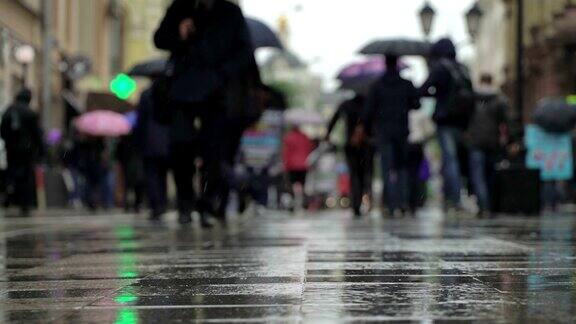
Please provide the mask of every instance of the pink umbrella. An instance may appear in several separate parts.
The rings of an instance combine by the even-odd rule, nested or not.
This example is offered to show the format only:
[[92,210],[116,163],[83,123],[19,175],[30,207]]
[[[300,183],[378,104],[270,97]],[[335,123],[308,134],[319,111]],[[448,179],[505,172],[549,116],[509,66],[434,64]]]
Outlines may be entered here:
[[115,112],[99,110],[83,114],[74,123],[78,131],[84,134],[97,137],[117,137],[129,134],[131,131],[131,126],[127,119],[124,115]]

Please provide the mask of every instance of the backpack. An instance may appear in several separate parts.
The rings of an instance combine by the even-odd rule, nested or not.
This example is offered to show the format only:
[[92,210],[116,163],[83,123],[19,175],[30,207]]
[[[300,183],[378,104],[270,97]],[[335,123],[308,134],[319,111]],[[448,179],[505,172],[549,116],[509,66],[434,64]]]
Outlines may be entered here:
[[449,95],[449,102],[447,108],[447,118],[453,121],[466,128],[475,112],[476,104],[476,99],[470,76],[467,70],[458,64],[446,61],[442,61],[442,65],[447,69],[451,76],[452,84]]

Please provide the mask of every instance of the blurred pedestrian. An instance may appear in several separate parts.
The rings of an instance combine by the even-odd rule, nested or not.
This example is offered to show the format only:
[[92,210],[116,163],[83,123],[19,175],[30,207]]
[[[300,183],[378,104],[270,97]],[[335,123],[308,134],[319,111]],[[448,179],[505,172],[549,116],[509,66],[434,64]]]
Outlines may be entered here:
[[170,143],[170,131],[169,127],[158,122],[154,117],[158,110],[165,109],[165,107],[159,106],[163,103],[157,98],[161,98],[161,92],[165,87],[165,79],[156,79],[150,88],[146,90],[142,93],[138,107],[138,120],[134,130],[134,134],[136,142],[142,155],[146,180],[147,193],[150,206],[150,221],[160,221],[162,216],[167,210],[168,201],[167,194],[167,173],[169,169],[170,155],[169,149]]
[[436,100],[436,106],[433,118],[437,126],[437,133],[442,155],[442,172],[444,180],[445,209],[461,209],[461,171],[458,156],[458,144],[462,142],[462,133],[467,128],[475,106],[475,99],[469,74],[466,68],[457,61],[456,54],[456,49],[451,39],[443,38],[433,45],[431,52],[431,71],[429,77],[422,86],[420,91],[422,96],[433,96]]
[[121,168],[123,179],[124,188],[123,197],[123,205],[125,212],[132,212],[139,213],[144,200],[146,186],[142,154],[136,142],[136,137],[132,134],[122,137],[119,141],[116,147],[116,158]]
[[509,110],[508,101],[503,94],[494,87],[492,75],[487,74],[483,74],[480,81],[480,85],[476,92],[478,103],[474,114],[468,127],[466,137],[469,147],[470,178],[474,194],[478,200],[479,215],[484,215],[492,212],[491,189],[494,178],[495,167],[503,155],[503,149],[508,142],[507,111]]
[[[420,105],[418,93],[412,82],[401,77],[398,62],[398,57],[392,56],[386,56],[386,63],[387,71],[372,87],[368,96],[366,108],[362,118],[362,125],[359,129],[359,139],[363,136],[368,127],[372,127],[372,131],[375,135],[376,145],[380,154],[384,187],[383,198],[388,211],[392,216],[397,211],[408,212],[409,200],[408,156],[409,112],[414,109],[418,109]],[[358,138],[354,141],[358,145]]]
[[283,140],[282,157],[283,164],[291,185],[291,193],[293,200],[292,209],[296,209],[296,200],[301,199],[304,206],[306,200],[305,193],[306,179],[309,169],[308,158],[314,149],[314,145],[310,138],[297,126],[293,126],[291,130],[286,134]]
[[359,124],[365,108],[366,102],[365,96],[358,94],[355,97],[342,103],[334,115],[329,123],[325,141],[329,142],[331,133],[339,120],[344,117],[346,124],[346,141],[345,150],[351,184],[351,193],[352,209],[355,216],[360,218],[363,198],[371,194],[373,170],[374,148],[371,142],[365,139],[360,144],[355,146],[351,143],[355,129]]
[[218,199],[218,205],[215,216],[221,221],[225,221],[231,186],[230,180],[234,177],[234,164],[237,158],[241,143],[241,139],[245,131],[259,120],[266,106],[265,99],[267,95],[264,87],[261,81],[259,71],[254,57],[252,56],[249,70],[233,79],[228,84],[229,101],[227,101],[221,137],[221,161],[224,172],[224,176],[221,186]]
[[41,130],[37,114],[30,107],[30,103],[32,99],[32,92],[28,89],[23,89],[17,95],[14,101],[8,108],[3,115],[0,127],[0,134],[5,144],[7,159],[7,166],[8,188],[13,201],[20,209],[22,216],[28,216],[31,208],[35,205],[35,165],[38,161],[43,150],[42,130]]
[[172,52],[168,70],[168,88],[166,94],[166,102],[173,120],[172,159],[178,194],[180,223],[187,224],[192,221],[191,214],[195,202],[193,181],[195,156],[200,156],[203,161],[203,184],[196,206],[201,215],[201,222],[204,227],[209,227],[208,214],[216,215],[223,181],[222,146],[224,137],[223,130],[226,115],[230,106],[242,97],[234,94],[242,92],[239,88],[253,67],[254,59],[250,37],[244,16],[238,6],[226,0],[175,0],[169,8],[154,37],[156,47]]
[[105,139],[94,137],[83,137],[77,145],[79,161],[78,166],[84,180],[83,200],[85,205],[89,210],[94,211],[101,207],[108,207],[106,187],[109,179],[109,164],[107,160]]

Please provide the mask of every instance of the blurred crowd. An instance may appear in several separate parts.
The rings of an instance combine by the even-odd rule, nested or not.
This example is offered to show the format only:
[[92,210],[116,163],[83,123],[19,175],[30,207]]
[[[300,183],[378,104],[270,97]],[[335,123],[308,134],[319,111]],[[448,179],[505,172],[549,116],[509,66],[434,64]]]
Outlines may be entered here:
[[[211,227],[213,219],[225,221],[232,196],[236,197],[236,207],[241,214],[252,203],[258,211],[273,207],[291,210],[318,208],[329,205],[324,196],[319,200],[310,193],[310,172],[323,167],[337,173],[337,165],[322,161],[324,156],[332,152],[331,135],[340,118],[345,120],[345,170],[338,179],[339,198],[345,197],[354,215],[360,217],[373,207],[381,206],[384,216],[412,215],[425,206],[430,195],[428,182],[433,178],[434,162],[428,148],[431,142],[437,142],[441,165],[443,207],[448,213],[465,211],[463,198],[475,196],[477,215],[488,216],[507,209],[503,196],[521,200],[513,190],[521,187],[508,176],[513,170],[530,185],[523,190],[540,187],[540,177],[524,167],[522,124],[512,113],[506,97],[494,86],[492,76],[483,74],[475,88],[466,67],[457,61],[455,45],[448,39],[441,39],[433,45],[428,59],[430,75],[420,88],[402,76],[401,54],[385,55],[386,72],[363,91],[357,91],[352,98],[342,103],[327,126],[327,135],[321,139],[309,137],[298,120],[285,119],[286,102],[282,93],[262,83],[254,55],[255,47],[239,6],[223,0],[175,0],[154,35],[154,46],[169,53],[170,59],[160,72],[149,76],[152,85],[141,94],[135,119],[126,132],[99,134],[92,128],[115,124],[115,116],[103,115],[75,123],[77,127],[63,138],[58,147],[47,150],[37,116],[30,107],[32,93],[24,88],[2,117],[1,134],[7,152],[6,203],[18,206],[26,216],[36,201],[36,165],[52,153],[65,170],[70,204],[94,210],[118,206],[117,187],[121,182],[123,190],[119,204],[128,212],[139,212],[147,204],[152,222],[159,222],[170,209],[168,173],[172,174],[176,192],[175,207],[180,225],[190,224],[196,212],[203,227]],[[544,183],[543,205],[556,209],[559,194],[554,180]],[[435,98],[434,114],[429,120],[416,118],[422,98]],[[376,174],[381,177],[382,193],[372,193]]]

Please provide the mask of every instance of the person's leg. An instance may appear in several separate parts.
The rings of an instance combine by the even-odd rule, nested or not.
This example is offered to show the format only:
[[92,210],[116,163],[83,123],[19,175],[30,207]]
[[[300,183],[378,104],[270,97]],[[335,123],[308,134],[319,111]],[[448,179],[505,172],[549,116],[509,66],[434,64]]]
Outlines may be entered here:
[[201,216],[201,222],[203,227],[210,227],[211,225],[208,220],[210,214],[216,216],[223,200],[222,196],[225,187],[224,183],[225,179],[223,175],[225,171],[225,162],[223,159],[224,151],[222,147],[224,138],[222,136],[222,118],[219,114],[217,109],[213,111],[205,111],[199,115],[202,124],[199,136],[199,151],[203,161],[202,168],[202,187],[199,193],[197,209]]
[[408,162],[408,143],[406,139],[399,139],[397,142],[397,148],[395,154],[396,164],[395,168],[397,175],[395,186],[395,191],[397,194],[397,207],[401,209],[405,213],[409,208],[409,200],[410,196]]
[[163,212],[162,210],[161,195],[160,191],[162,190],[161,185],[160,167],[159,166],[156,159],[145,159],[144,164],[145,172],[147,180],[146,184],[150,209],[150,218],[153,220],[158,220]]
[[35,198],[35,172],[33,164],[29,163],[21,166],[22,177],[19,180],[20,202],[19,206],[21,211],[21,216],[28,216],[34,204]]
[[346,156],[348,164],[349,173],[351,184],[351,196],[352,208],[355,216],[361,216],[361,212],[362,198],[364,190],[364,178],[364,169],[362,161],[364,157],[360,155],[362,151],[351,147],[346,147]]
[[366,157],[364,161],[363,160],[365,173],[364,174],[364,192],[368,197],[372,198],[373,192],[374,165],[375,163],[374,159],[375,155],[375,150],[374,146],[370,145],[366,147],[365,154]]
[[461,200],[460,194],[461,194],[461,178],[457,149],[457,141],[458,131],[451,127],[442,126],[438,128],[438,137],[442,155],[442,170],[444,181],[445,200],[455,206],[460,206]]
[[472,187],[475,195],[478,201],[478,206],[481,213],[486,212],[490,210],[489,195],[487,180],[486,170],[486,166],[487,160],[485,152],[479,149],[471,149],[469,153],[470,175],[470,179],[472,183]]
[[387,207],[390,214],[393,214],[395,208],[393,196],[392,186],[393,174],[393,166],[394,154],[392,144],[388,141],[387,141],[380,144],[380,149],[381,169],[382,175],[383,189],[382,196],[384,204]]
[[179,216],[179,220],[181,224],[188,224],[192,222],[191,214],[193,209],[194,201],[194,189],[193,185],[194,169],[194,155],[189,153],[193,146],[191,143],[180,143],[176,144],[173,144],[171,150],[172,154],[171,159],[171,166],[174,176],[177,194],[177,205]]

